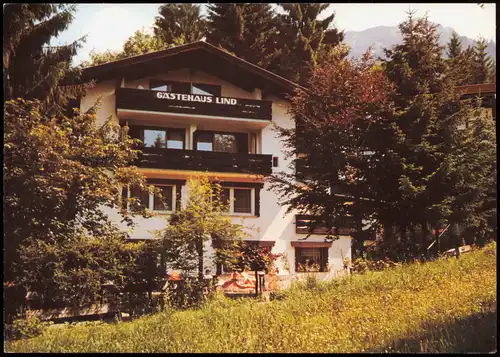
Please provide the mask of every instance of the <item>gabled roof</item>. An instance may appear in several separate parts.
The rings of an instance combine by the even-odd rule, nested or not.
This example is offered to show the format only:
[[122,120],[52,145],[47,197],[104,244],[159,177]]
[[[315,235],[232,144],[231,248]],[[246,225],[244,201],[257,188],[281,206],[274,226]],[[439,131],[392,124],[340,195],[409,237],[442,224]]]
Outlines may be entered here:
[[295,83],[229,53],[204,41],[197,41],[189,44],[173,47],[163,50],[115,61],[100,65],[84,68],[83,73],[83,80],[88,81],[94,79],[98,81],[112,79],[127,78],[131,79],[149,76],[155,73],[184,68],[198,69],[220,78],[249,91],[255,88],[262,88],[265,92],[280,95],[293,94],[296,88],[304,88]]

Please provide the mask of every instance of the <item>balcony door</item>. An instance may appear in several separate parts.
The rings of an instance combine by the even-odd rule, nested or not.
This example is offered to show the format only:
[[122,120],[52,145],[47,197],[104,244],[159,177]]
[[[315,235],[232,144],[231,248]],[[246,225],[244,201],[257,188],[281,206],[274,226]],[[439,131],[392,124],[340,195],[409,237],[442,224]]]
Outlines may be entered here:
[[197,131],[194,136],[195,140],[195,150],[200,151],[225,152],[230,153],[248,153],[249,149],[248,144],[248,134],[246,133],[213,132],[209,131]]
[[162,149],[162,148],[175,149],[185,149],[185,133],[184,129],[156,128],[141,128],[141,135],[140,139],[144,142],[144,147],[148,147]]

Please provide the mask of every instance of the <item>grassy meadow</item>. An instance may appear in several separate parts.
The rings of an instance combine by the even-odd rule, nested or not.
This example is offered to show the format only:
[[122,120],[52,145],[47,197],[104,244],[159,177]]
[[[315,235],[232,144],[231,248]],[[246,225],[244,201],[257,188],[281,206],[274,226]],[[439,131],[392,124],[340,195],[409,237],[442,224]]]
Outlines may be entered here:
[[496,350],[496,244],[490,244],[486,248],[462,255],[460,259],[450,258],[423,264],[406,265],[381,272],[371,272],[326,283],[309,282],[297,284],[283,293],[283,299],[266,302],[248,299],[232,300],[218,296],[199,309],[184,311],[169,310],[129,322],[51,328],[36,338],[6,343],[5,350],[11,352],[262,352],[489,352]]

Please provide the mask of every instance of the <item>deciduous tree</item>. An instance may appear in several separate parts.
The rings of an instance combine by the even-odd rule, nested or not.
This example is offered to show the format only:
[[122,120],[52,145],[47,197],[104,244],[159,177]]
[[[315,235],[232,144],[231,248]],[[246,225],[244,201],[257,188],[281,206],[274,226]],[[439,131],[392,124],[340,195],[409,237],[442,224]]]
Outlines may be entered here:
[[[376,165],[381,155],[376,145],[383,145],[374,138],[377,133],[373,131],[378,122],[388,119],[390,111],[388,82],[383,72],[367,54],[362,59],[352,60],[345,58],[346,49],[339,48],[331,53],[329,61],[316,69],[308,83],[308,90],[299,90],[292,100],[291,112],[297,125],[293,129],[277,128],[292,162],[290,169],[295,169],[295,173],[289,174],[283,172],[272,176],[272,186],[280,196],[283,204],[288,205],[288,212],[295,211],[317,217],[312,226],[323,224],[330,228],[338,228],[347,226],[344,222],[355,218],[357,225],[348,227],[356,228],[355,240],[361,244],[367,233],[362,231],[361,222],[371,216],[374,210],[372,188],[367,180],[372,166]],[[326,239],[336,239],[337,233],[332,229]]]
[[[116,239],[126,237],[110,219],[105,209],[117,210],[122,216],[125,223],[132,225],[132,216],[122,208],[121,187],[133,185],[148,191],[144,177],[132,165],[138,152],[131,147],[136,142],[125,133],[120,134],[118,125],[109,120],[102,126],[96,122],[95,107],[85,113],[76,113],[72,118],[62,115],[50,116],[43,112],[39,102],[20,99],[6,102],[4,114],[4,225],[4,281],[11,281],[29,290],[40,286],[37,272],[30,270],[45,261],[47,270],[55,269],[58,263],[42,256],[40,247],[46,247],[45,252],[56,251],[63,255],[62,247],[78,243],[84,235],[91,242]],[[128,202],[137,214],[148,215],[135,198],[129,198]],[[30,252],[38,251],[37,262]],[[70,271],[77,275],[83,272]],[[113,253],[108,252],[110,259]],[[91,274],[100,274],[95,271]]]
[[224,242],[231,242],[240,240],[244,234],[242,226],[231,222],[231,218],[227,214],[227,204],[220,197],[221,190],[219,185],[210,182],[206,176],[201,178],[189,180],[189,195],[187,204],[185,208],[175,212],[168,218],[167,227],[158,233],[162,240],[168,269],[179,270],[188,274],[196,272],[200,285],[203,281],[205,269],[216,261],[216,255],[209,262],[205,262],[206,248],[206,243],[214,239]]

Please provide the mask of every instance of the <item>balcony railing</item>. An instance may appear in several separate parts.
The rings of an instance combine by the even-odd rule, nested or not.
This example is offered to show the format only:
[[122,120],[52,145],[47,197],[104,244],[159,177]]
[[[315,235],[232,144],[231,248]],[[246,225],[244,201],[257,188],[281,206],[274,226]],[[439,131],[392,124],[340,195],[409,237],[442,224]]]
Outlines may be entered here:
[[[309,215],[296,215],[296,234],[312,234],[325,235],[329,233],[330,229],[324,224],[316,223],[314,217]],[[348,217],[341,218],[337,219],[336,226],[331,231],[332,234],[349,235],[353,230],[354,222],[352,218]]]
[[175,93],[127,88],[116,88],[116,109],[122,109],[148,111],[167,113],[178,113],[198,115],[221,116],[225,117],[255,119],[271,121],[272,117],[272,101],[254,100],[237,98]]
[[140,167],[151,168],[202,171],[245,173],[268,175],[272,173],[272,155],[249,154],[243,153],[233,153],[219,152],[199,151],[175,149],[143,148],[136,165]]

